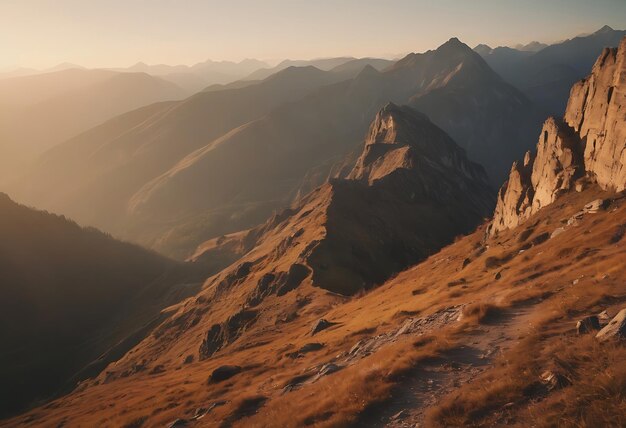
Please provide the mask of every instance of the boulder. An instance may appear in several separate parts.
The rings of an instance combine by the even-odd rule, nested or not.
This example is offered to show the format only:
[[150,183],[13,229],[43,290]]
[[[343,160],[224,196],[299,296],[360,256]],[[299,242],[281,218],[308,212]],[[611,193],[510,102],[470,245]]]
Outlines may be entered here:
[[621,339],[626,338],[626,308],[620,311],[608,324],[597,333],[596,338],[603,341],[613,338],[619,338]]
[[543,383],[546,387],[548,391],[551,391],[562,388],[569,385],[571,382],[563,375],[550,370],[548,370],[541,375],[541,379]]
[[224,365],[215,369],[212,373],[209,379],[211,383],[215,383],[223,381],[228,379],[234,376],[242,371],[242,369],[240,366],[232,365]]
[[167,428],[178,428],[187,427],[188,425],[188,421],[185,419],[180,419],[180,418],[171,422],[166,425]]
[[598,316],[588,316],[578,321],[576,325],[576,328],[578,335],[588,333],[595,330],[600,330],[600,325]]
[[320,369],[318,373],[317,378],[331,374],[336,372],[342,369],[344,367],[335,364],[333,363],[328,363],[323,365]]
[[322,318],[317,321],[313,327],[311,331],[311,335],[314,335],[321,331],[326,329],[335,324],[335,323],[330,322]]
[[302,346],[299,351],[302,354],[319,350],[323,348],[325,346],[321,343],[318,343],[314,342],[312,343],[308,343]]

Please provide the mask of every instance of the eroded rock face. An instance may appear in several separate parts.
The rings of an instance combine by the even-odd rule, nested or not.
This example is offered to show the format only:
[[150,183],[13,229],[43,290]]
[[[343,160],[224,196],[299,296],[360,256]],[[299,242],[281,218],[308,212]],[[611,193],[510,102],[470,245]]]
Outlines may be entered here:
[[514,163],[508,179],[499,191],[491,233],[515,227],[543,207],[555,201],[560,194],[574,187],[577,179],[585,175],[605,189],[620,191],[626,188],[626,37],[617,49],[605,49],[594,65],[591,75],[578,83],[572,88],[564,120],[549,118],[543,125],[535,156],[527,153],[523,163]]
[[611,188],[620,191],[626,188],[626,38],[624,38],[617,49],[613,48],[604,50],[594,65],[590,76],[574,85],[571,91],[564,119],[579,135],[584,145],[584,156],[586,169],[602,188]]

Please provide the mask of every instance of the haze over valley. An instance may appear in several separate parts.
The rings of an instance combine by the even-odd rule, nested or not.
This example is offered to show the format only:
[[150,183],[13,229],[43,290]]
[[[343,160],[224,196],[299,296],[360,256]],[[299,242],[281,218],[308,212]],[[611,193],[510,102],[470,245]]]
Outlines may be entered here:
[[1,33],[12,36],[0,69],[0,426],[205,427],[278,427],[625,426],[626,412],[626,128],[626,4],[616,0],[517,4],[511,1],[439,2],[394,0],[388,7],[372,2],[249,2],[92,2],[30,0],[0,4]]

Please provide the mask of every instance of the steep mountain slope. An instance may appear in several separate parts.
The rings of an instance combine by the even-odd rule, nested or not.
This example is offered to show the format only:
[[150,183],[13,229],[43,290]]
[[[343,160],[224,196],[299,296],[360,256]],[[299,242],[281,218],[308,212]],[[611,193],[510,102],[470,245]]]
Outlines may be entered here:
[[[21,182],[15,193],[30,203],[64,212],[81,221],[139,241],[178,257],[185,257],[202,241],[259,224],[268,218],[272,211],[287,206],[299,195],[303,195],[340,171],[349,171],[345,156],[351,159],[376,112],[388,102],[409,103],[427,115],[467,150],[470,159],[485,164],[492,181],[505,174],[510,162],[524,153],[540,122],[539,116],[525,97],[503,81],[469,47],[453,39],[436,50],[408,56],[383,73],[367,66],[354,79],[321,86],[326,79],[337,79],[336,74],[310,68],[285,70],[260,83],[242,88],[200,93],[145,122],[141,114],[123,135],[108,136],[107,127],[87,133],[46,156],[32,174]],[[288,76],[303,76],[305,84],[282,85]],[[89,153],[76,159],[73,152]]]
[[[305,196],[298,204],[278,214],[266,223],[244,234],[235,235],[242,253],[252,249],[255,255],[248,260],[274,260],[279,266],[299,252],[296,264],[306,272],[311,271],[314,285],[342,294],[350,294],[384,281],[389,275],[422,258],[459,234],[467,232],[490,212],[493,201],[486,176],[481,167],[467,160],[464,152],[442,131],[421,114],[410,108],[388,104],[377,115],[371,126],[361,155],[346,179],[334,179]],[[232,238],[218,243],[218,247],[233,247]],[[205,250],[196,253],[195,259],[202,258]],[[271,257],[262,256],[259,251],[266,251]]]
[[[272,210],[288,204],[301,187],[313,189],[337,171],[336,165],[357,146],[355,142],[366,130],[366,119],[374,116],[376,110],[390,99],[410,103],[429,115],[434,122],[451,134],[462,147],[466,147],[470,158],[489,165],[488,171],[497,176],[505,173],[504,161],[516,153],[520,155],[529,147],[522,137],[532,135],[536,118],[531,105],[516,91],[501,81],[476,54],[457,40],[452,40],[435,51],[409,56],[381,74],[369,66],[354,80],[323,88],[302,100],[274,111],[266,117],[237,129],[187,157],[171,170],[149,183],[133,196],[130,208],[136,222],[144,225],[152,221],[168,225],[184,219],[184,223],[174,229],[158,245],[162,249],[203,236],[209,238],[251,226],[267,217]],[[198,183],[203,183],[203,197],[197,197]],[[227,165],[239,165],[236,170]]]
[[141,73],[117,73],[101,70],[88,70],[70,69],[57,72],[0,80],[0,167],[3,171],[0,175],[0,180],[5,179],[12,172],[18,172],[24,168],[24,162],[31,160],[44,151],[62,142],[115,116],[158,101],[181,99],[186,95],[184,91],[170,82]]
[[550,117],[545,123],[540,136],[536,154],[527,153],[522,163],[514,163],[508,180],[500,190],[493,224],[492,233],[518,225],[543,207],[554,202],[561,193],[575,187],[579,189],[592,180],[603,188],[622,192],[626,187],[626,70],[626,36],[616,48],[605,48],[594,64],[591,75],[575,84],[572,88],[563,122]]
[[571,86],[578,80],[587,75],[597,57],[605,47],[616,47],[626,34],[625,30],[615,30],[606,26],[589,36],[580,36],[557,44],[551,45],[531,55],[526,52],[518,51],[508,48],[499,48],[489,51],[482,51],[481,55],[492,68],[506,80],[520,89],[533,101],[542,107],[550,114],[558,116],[563,114]]
[[[158,319],[159,310],[195,292],[204,269],[179,264],[136,246],[118,241],[94,229],[84,229],[64,218],[16,204],[5,194],[0,194],[0,330],[0,355],[0,415],[24,409],[36,399],[43,399],[65,388],[74,386],[76,381],[95,374],[113,359],[117,358],[144,336],[141,329]],[[79,374],[90,362],[99,356],[100,360]]]
[[[464,152],[442,131],[421,114],[409,108],[389,104],[376,115],[364,145],[363,152],[349,178],[333,180],[308,195],[296,206],[277,215],[263,225],[238,236],[222,239],[218,246],[229,247],[228,240],[239,240],[246,254],[224,271],[208,279],[202,292],[182,306],[178,312],[158,327],[142,347],[108,368],[99,382],[114,383],[145,371],[158,374],[180,363],[180,358],[171,359],[171,352],[180,353],[190,342],[195,350],[181,354],[183,360],[208,359],[217,352],[236,345],[240,336],[276,322],[274,310],[292,308],[294,296],[304,291],[320,297],[320,302],[326,301],[320,288],[346,295],[380,284],[396,272],[436,251],[456,236],[472,229],[491,210],[492,199],[486,176],[481,167],[467,160]],[[197,339],[198,332],[205,338]]]
[[184,156],[231,129],[264,114],[279,104],[298,98],[315,88],[336,80],[336,76],[311,67],[286,69],[259,84],[235,90],[200,93],[176,103],[152,105],[116,118],[74,138],[46,153],[24,178],[19,180],[13,191],[20,199],[38,206],[67,213],[81,221],[119,232],[119,219],[127,199],[147,181],[171,167]]
[[[314,217],[318,204],[302,220],[305,231],[299,234],[280,226],[280,218],[270,228],[293,236],[289,244],[276,246],[279,240],[261,242],[245,259],[208,281],[199,295],[180,304],[176,313],[122,359],[108,367],[106,373],[46,407],[4,422],[9,426],[22,424],[34,426],[65,424],[113,426],[159,426],[175,422],[189,426],[296,427],[308,425],[369,427],[493,425],[538,423],[547,426],[561,421],[598,426],[623,423],[622,387],[625,377],[621,366],[626,350],[620,343],[597,343],[591,335],[576,335],[575,322],[584,316],[607,311],[609,318],[624,307],[626,274],[624,238],[615,235],[626,217],[626,200],[591,186],[580,193],[571,192],[534,215],[525,230],[504,230],[497,238],[485,236],[485,225],[369,292],[346,298],[311,286],[310,275],[294,290],[279,293],[299,269],[288,270],[296,260],[291,250],[317,237],[310,233],[321,225]],[[605,198],[608,209],[584,215],[566,234],[545,239],[589,201]],[[274,290],[281,295],[266,294],[258,305],[241,306],[254,290]],[[265,266],[278,264],[272,275],[261,275]],[[288,252],[266,252],[271,247]]]

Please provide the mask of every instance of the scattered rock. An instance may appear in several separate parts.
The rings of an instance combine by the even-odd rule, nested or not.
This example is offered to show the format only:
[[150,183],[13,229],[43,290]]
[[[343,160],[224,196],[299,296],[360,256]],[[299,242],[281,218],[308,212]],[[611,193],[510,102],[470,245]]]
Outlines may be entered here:
[[501,271],[499,271],[495,274],[494,279],[497,280],[501,279]]
[[595,200],[590,202],[586,204],[583,208],[583,212],[588,213],[595,213],[604,208],[607,206],[607,202],[603,199],[597,199]]
[[463,260],[462,267],[463,268],[464,268],[471,263],[471,259],[470,258],[466,258]]
[[240,366],[232,365],[224,365],[215,369],[212,373],[210,377],[210,382],[215,383],[223,381],[228,379],[234,376],[242,371],[242,369]]
[[326,329],[337,323],[328,322],[327,320],[322,318],[317,321],[313,327],[310,334],[313,336],[314,335],[321,331]]
[[390,417],[390,420],[394,421],[397,420],[404,418],[405,414],[405,412],[406,411],[402,410]]
[[576,325],[576,330],[579,335],[583,334],[588,333],[595,330],[600,330],[600,325],[598,317],[594,315],[595,316],[588,316],[578,321]]
[[224,400],[220,400],[212,403],[206,408],[197,408],[192,419],[197,420],[201,419],[213,410],[214,408],[225,405],[228,402]]
[[565,228],[563,227],[559,227],[552,232],[550,236],[551,239],[565,232]]
[[305,353],[316,351],[321,349],[325,346],[321,343],[314,342],[312,343],[308,343],[304,345],[300,348],[299,352],[304,354]]
[[150,375],[159,374],[165,372],[165,368],[162,364],[156,365],[158,366],[153,367],[149,373]]
[[344,367],[333,363],[329,363],[322,365],[315,379],[319,379],[321,377],[329,375],[338,371],[342,369]]
[[620,225],[618,225],[616,229],[609,242],[612,244],[615,244],[621,241],[621,240],[626,234],[626,223]]
[[610,320],[611,317],[610,316],[606,310],[605,310],[601,312],[596,316],[600,319],[598,320],[606,321]]
[[188,421],[185,419],[177,419],[173,421],[166,425],[167,428],[176,428],[187,427],[188,425]]
[[466,283],[466,279],[464,278],[460,278],[460,279],[449,282],[447,283],[448,287],[452,287],[464,284]]
[[607,340],[614,337],[622,339],[626,337],[626,308],[618,312],[618,314],[603,328],[597,333],[596,338],[603,341]]
[[541,379],[544,385],[547,387],[548,391],[551,391],[562,388],[569,385],[571,382],[564,376],[560,374],[553,371],[548,370],[541,375]]
[[532,245],[539,245],[544,242],[548,240],[550,238],[550,234],[546,232],[541,234],[540,234],[531,240]]

